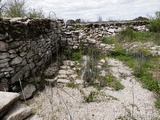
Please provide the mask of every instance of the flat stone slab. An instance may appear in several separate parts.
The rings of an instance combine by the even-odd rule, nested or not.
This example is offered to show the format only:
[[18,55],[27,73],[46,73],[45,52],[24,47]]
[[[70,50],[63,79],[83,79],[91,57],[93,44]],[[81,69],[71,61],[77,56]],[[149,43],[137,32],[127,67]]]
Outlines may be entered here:
[[5,114],[10,107],[11,106],[18,100],[20,95],[18,93],[6,92],[0,92],[0,117]]
[[66,75],[73,74],[75,72],[72,70],[59,70],[58,74],[61,75]]
[[70,75],[71,78],[75,80],[78,76],[77,74],[74,74]]
[[31,114],[31,109],[32,111],[31,107],[28,106],[24,104],[18,103],[16,103],[12,108],[7,114],[7,116],[6,114],[2,120],[22,120],[26,118]]
[[45,79],[46,82],[52,83],[56,83],[57,79],[56,81],[56,77],[55,79]]
[[37,115],[32,115],[34,116],[31,116],[24,120],[45,120]]
[[68,79],[67,75],[65,75],[61,74],[63,75],[58,75],[57,78],[60,79]]
[[58,78],[57,83],[62,83],[66,84],[70,82],[70,80],[64,79],[59,79]]
[[77,84],[83,84],[84,82],[84,80],[76,79],[75,82]]

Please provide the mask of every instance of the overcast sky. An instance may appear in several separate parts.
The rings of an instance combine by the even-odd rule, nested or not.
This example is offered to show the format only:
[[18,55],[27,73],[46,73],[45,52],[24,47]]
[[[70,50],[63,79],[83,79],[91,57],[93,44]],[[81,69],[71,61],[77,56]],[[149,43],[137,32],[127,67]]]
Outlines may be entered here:
[[26,0],[29,6],[35,8],[36,6],[36,8],[40,7],[43,8],[45,14],[47,17],[50,11],[51,11],[55,12],[57,17],[59,18],[68,19],[75,19],[80,18],[86,20],[94,21],[98,20],[98,17],[101,16],[103,20],[124,20],[133,19],[139,16],[142,16],[146,17],[147,15],[151,15],[153,16],[156,11],[160,10],[160,0]]

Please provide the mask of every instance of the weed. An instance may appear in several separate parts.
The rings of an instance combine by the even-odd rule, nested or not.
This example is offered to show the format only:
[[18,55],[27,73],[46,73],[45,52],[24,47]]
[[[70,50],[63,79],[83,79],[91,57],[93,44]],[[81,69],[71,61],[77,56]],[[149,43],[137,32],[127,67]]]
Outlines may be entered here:
[[73,82],[75,81],[72,81],[66,84],[67,87],[75,88],[79,87]]
[[102,82],[100,86],[102,87],[107,86],[114,88],[116,91],[124,89],[124,86],[117,80],[116,79],[111,73],[108,73],[105,77],[103,82]]
[[66,54],[68,59],[75,61],[80,61],[82,56],[82,51],[80,50],[73,50],[69,48],[68,49],[67,48],[65,52]]
[[111,37],[104,37],[101,39],[102,43],[109,44],[113,44],[113,41]]
[[84,96],[84,98],[87,103],[92,102],[94,102],[97,97],[99,93],[94,91],[91,91],[88,96]]
[[160,32],[160,18],[156,18],[156,19],[151,20],[149,25],[148,26],[149,30],[152,32]]
[[122,38],[122,39],[126,39],[133,40],[133,38],[135,38],[134,30],[129,27],[128,28],[120,32],[120,34]]
[[116,80],[115,79],[110,73],[108,73],[105,78],[103,87],[104,85],[111,86],[111,83]]
[[124,87],[117,79],[114,83],[114,89],[117,91],[124,89]]
[[118,56],[122,55],[122,56],[126,55],[126,51],[125,50],[121,44],[115,40],[114,41],[115,48],[114,49],[111,53],[110,52],[111,56]]
[[88,85],[94,85],[94,84],[96,80],[99,76],[99,69],[96,67],[98,63],[98,61],[101,57],[100,51],[97,50],[93,48],[89,49],[88,49],[86,54],[89,56],[90,60],[88,60],[85,71],[84,70],[84,74],[83,79],[88,83],[90,84]]
[[113,100],[117,100],[117,101],[119,100],[115,97],[110,95],[107,96]]
[[72,60],[75,61],[80,61],[82,56],[82,52],[80,51],[76,51],[78,52],[74,52],[72,55]]
[[160,108],[160,96],[155,103],[155,105],[159,110]]
[[153,57],[152,56],[151,52],[147,49],[143,47],[139,46],[141,47],[136,48],[136,50],[132,51],[131,55],[135,58],[138,59],[142,60],[143,62],[143,60],[147,61],[151,58],[149,57]]

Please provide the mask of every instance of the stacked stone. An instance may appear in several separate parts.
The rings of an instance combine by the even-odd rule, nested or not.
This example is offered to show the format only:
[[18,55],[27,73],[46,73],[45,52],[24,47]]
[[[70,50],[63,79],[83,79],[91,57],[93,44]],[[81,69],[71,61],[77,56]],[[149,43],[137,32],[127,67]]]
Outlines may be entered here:
[[[41,71],[39,70],[46,65],[44,64],[49,61],[51,57],[57,57],[51,55],[56,52],[60,50],[58,49],[70,48],[75,50],[81,47],[81,43],[85,47],[92,46],[102,50],[107,48],[109,49],[115,46],[109,46],[109,47],[105,45],[100,42],[102,37],[112,36],[119,32],[124,28],[128,26],[129,24],[135,28],[141,31],[146,30],[145,26],[147,23],[143,21],[111,22],[97,23],[79,24],[78,26],[84,29],[76,30],[75,24],[69,24],[65,27],[63,20],[36,19],[27,19],[18,18],[14,19],[4,19],[0,21],[0,90],[8,90],[8,84],[12,84],[16,82],[27,78],[32,75],[37,71]],[[138,26],[144,26],[142,27],[136,27]]]
[[55,20],[57,21],[46,19],[15,19],[3,19],[0,23],[0,81],[0,90],[8,90],[7,85],[11,83],[14,83],[20,80],[27,78],[34,73],[39,69],[44,66],[47,61],[51,58],[52,54],[56,51],[59,46],[59,42],[61,38],[61,29],[63,24],[62,20]]
[[85,32],[89,33],[88,34],[88,36],[92,36],[93,39],[101,40],[99,39],[103,37],[108,37],[113,36],[123,30],[127,28],[128,26],[133,28],[134,30],[139,31],[148,31],[148,29],[146,27],[147,22],[145,21],[122,21],[120,22],[117,21],[113,22],[96,22],[84,24],[85,28]]
[[79,48],[80,42],[79,36],[80,32],[80,31],[71,30],[67,28],[65,28],[65,31],[61,34],[63,34],[61,40],[61,46],[66,48],[70,48],[75,50]]

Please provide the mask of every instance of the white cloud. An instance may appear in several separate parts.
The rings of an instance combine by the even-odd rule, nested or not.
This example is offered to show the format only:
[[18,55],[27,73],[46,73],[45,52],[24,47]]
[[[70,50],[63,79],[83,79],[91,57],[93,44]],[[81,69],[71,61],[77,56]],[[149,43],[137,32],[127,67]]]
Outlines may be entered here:
[[97,20],[100,15],[103,19],[103,20],[112,19],[132,19],[139,16],[154,15],[154,12],[158,10],[160,10],[160,0],[27,0],[27,2],[28,6],[33,7],[42,7],[47,17],[50,11],[52,11],[56,13],[57,17],[65,19],[75,19],[79,18],[93,21]]

